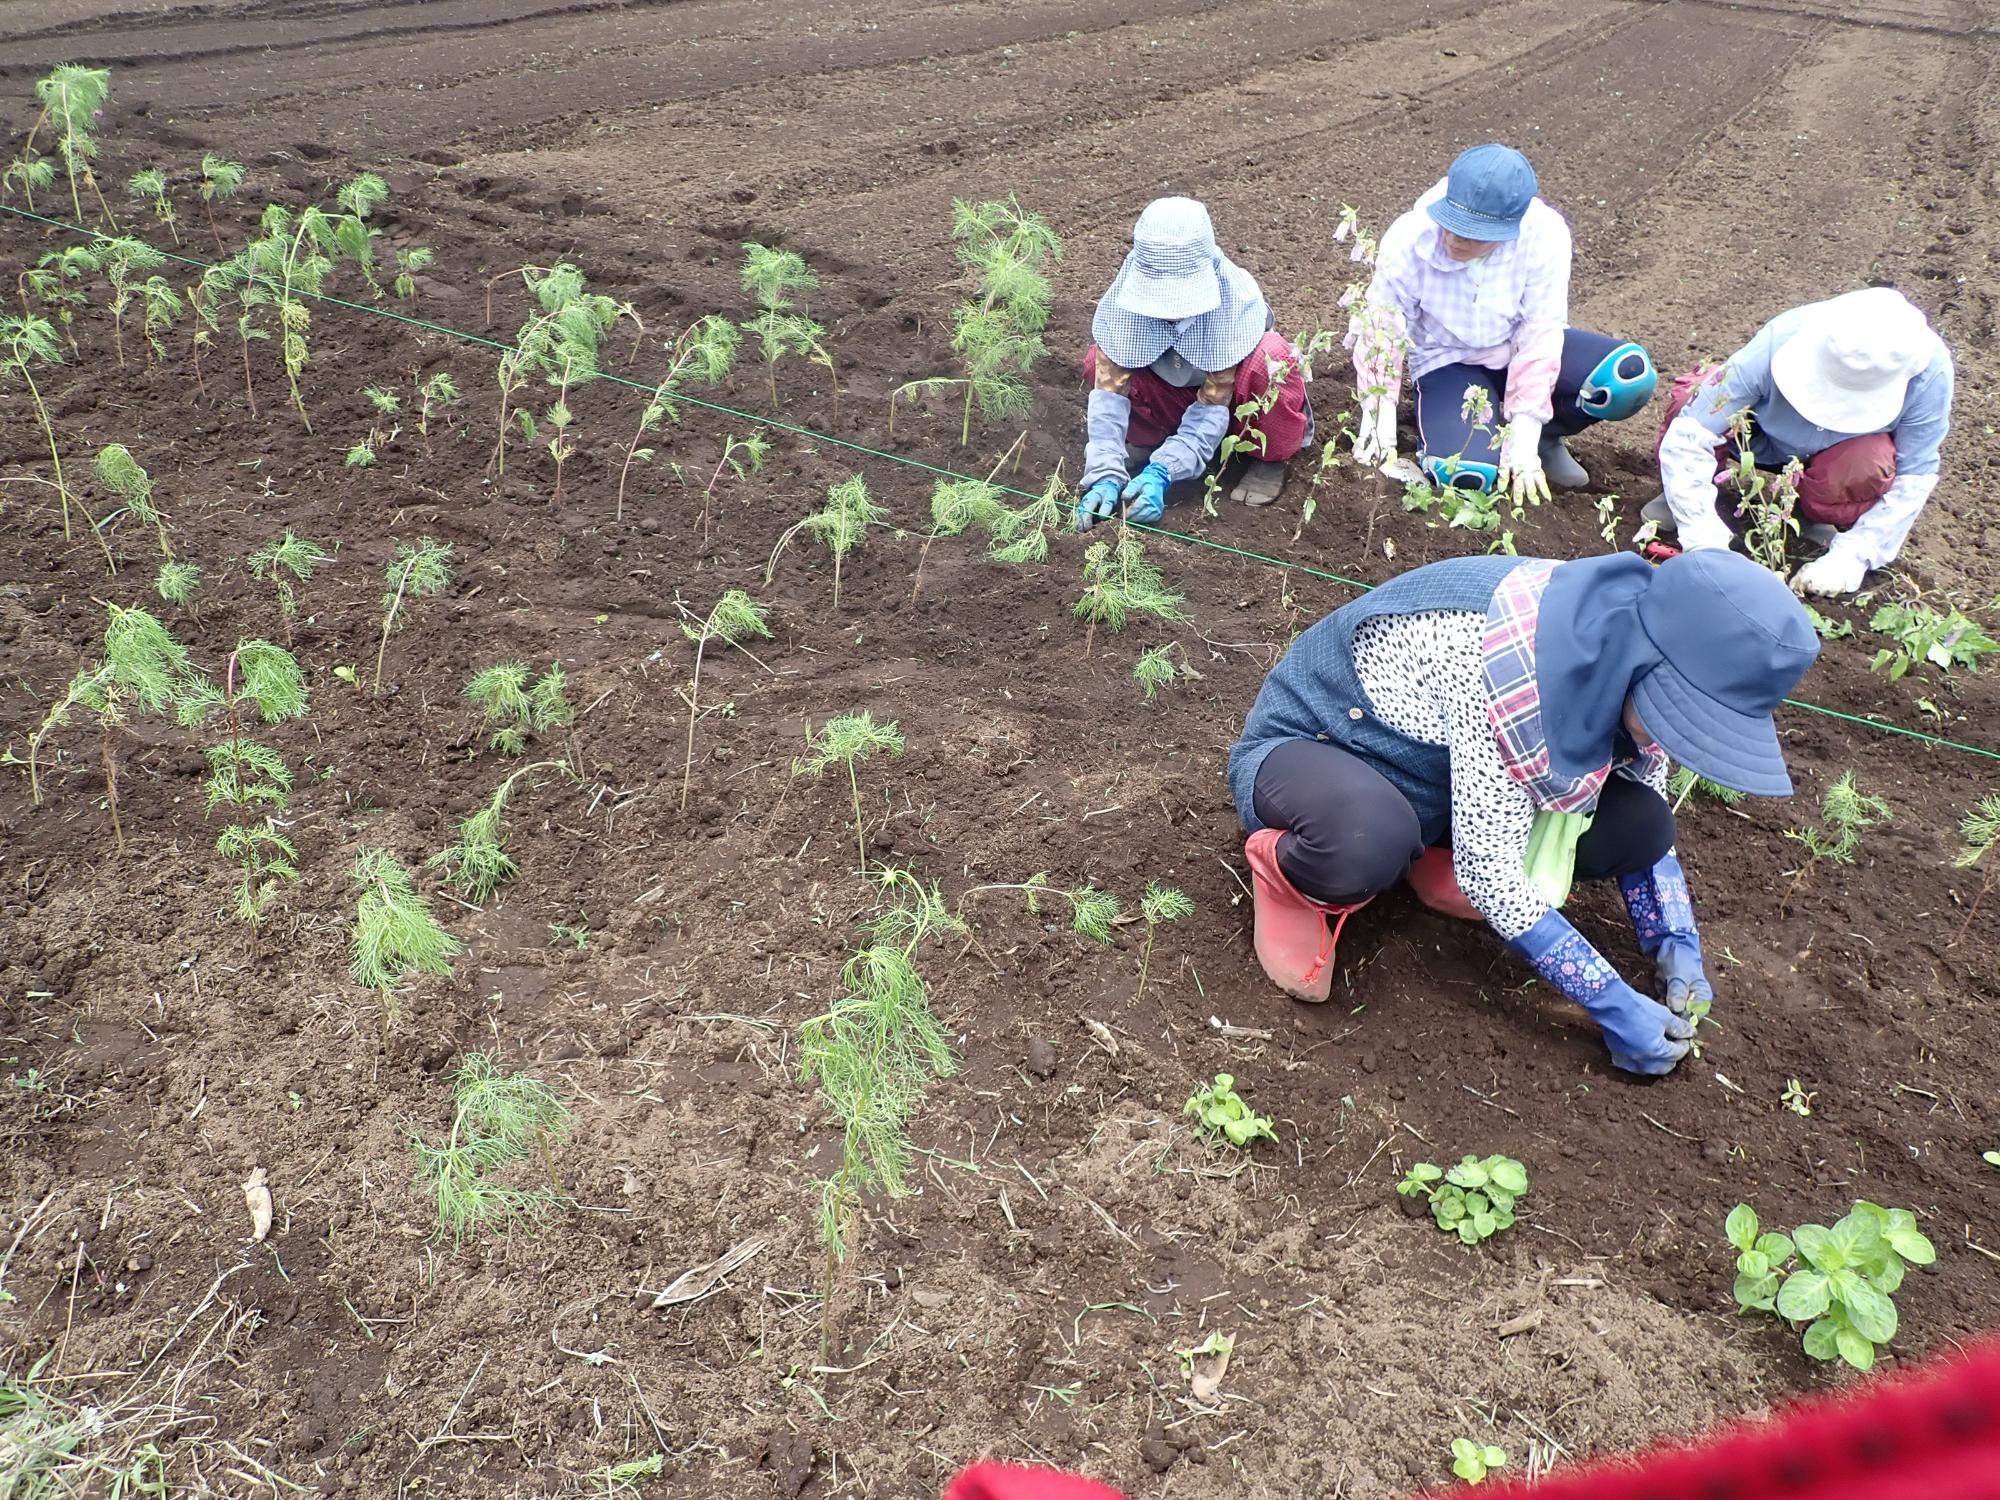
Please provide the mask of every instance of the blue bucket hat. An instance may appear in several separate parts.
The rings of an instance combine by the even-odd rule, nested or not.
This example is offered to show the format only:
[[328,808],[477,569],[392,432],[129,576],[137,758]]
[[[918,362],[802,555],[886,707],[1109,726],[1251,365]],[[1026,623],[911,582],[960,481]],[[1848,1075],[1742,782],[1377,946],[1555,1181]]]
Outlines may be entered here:
[[1455,159],[1449,171],[1444,196],[1426,207],[1433,220],[1450,232],[1475,241],[1511,241],[1519,237],[1520,224],[1537,192],[1537,178],[1525,155],[1498,142],[1468,148]]

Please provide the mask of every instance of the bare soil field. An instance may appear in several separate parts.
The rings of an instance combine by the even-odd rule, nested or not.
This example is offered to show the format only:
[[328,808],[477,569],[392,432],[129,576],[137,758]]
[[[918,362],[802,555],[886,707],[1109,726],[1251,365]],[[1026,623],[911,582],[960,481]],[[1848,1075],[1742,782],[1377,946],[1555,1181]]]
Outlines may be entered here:
[[[2000,1324],[1999,1140],[2000,910],[1967,915],[1983,872],[1952,869],[1959,818],[2000,780],[1996,759],[1889,729],[2000,749],[1996,673],[1872,673],[1867,608],[1808,677],[1781,721],[1800,794],[1792,803],[1688,801],[1680,836],[1720,996],[1703,1055],[1653,1084],[1611,1071],[1596,1034],[1478,930],[1386,896],[1348,925],[1332,1005],[1293,1006],[1258,973],[1223,759],[1262,676],[1299,628],[1399,570],[1486,544],[1406,512],[1388,482],[1338,469],[1302,527],[1303,472],[1269,511],[1180,505],[1146,543],[1190,617],[1091,636],[1071,616],[1085,539],[1057,535],[1046,564],[1012,568],[930,528],[931,467],[984,476],[1027,429],[1005,481],[1029,492],[1078,451],[1088,314],[1150,197],[1195,193],[1290,330],[1335,326],[1351,266],[1329,236],[1343,202],[1381,226],[1477,140],[1520,145],[1578,234],[1575,321],[1646,342],[1664,370],[1728,352],[1774,311],[1876,279],[1904,288],[1953,344],[1961,377],[1944,481],[1881,598],[1952,599],[1993,620],[2000,146],[1995,8],[1978,0],[1824,5],[1440,0],[871,4],[15,0],[0,12],[0,118],[14,142],[35,122],[32,81],[62,60],[112,68],[100,180],[165,168],[191,258],[240,245],[266,202],[317,203],[360,168],[387,179],[381,249],[431,247],[409,324],[345,272],[314,319],[300,423],[273,343],[253,347],[251,416],[232,328],[196,373],[184,327],[157,359],[95,304],[42,390],[91,512],[110,510],[87,456],[119,441],[152,471],[178,554],[206,570],[194,612],[158,601],[149,528],[63,536],[45,486],[0,488],[0,740],[16,757],[103,633],[106,602],[156,609],[207,670],[284,623],[245,556],[291,527],[338,550],[299,595],[310,717],[263,733],[298,776],[285,817],[301,873],[253,941],[203,810],[204,734],[140,717],[111,735],[125,848],[115,844],[95,730],[62,731],[42,750],[40,806],[18,766],[0,775],[0,1376],[100,1414],[84,1447],[167,1478],[171,1495],[560,1496],[614,1493],[605,1468],[660,1457],[627,1494],[921,1498],[980,1455],[1077,1467],[1142,1496],[1389,1498],[1446,1482],[1451,1437],[1480,1435],[1524,1465],[1634,1448],[1840,1380],[1775,1323],[1735,1313],[1723,1216],[1746,1199],[1771,1223],[1830,1222],[1858,1198],[1915,1211],[1940,1256],[1902,1287],[1893,1359],[1916,1360]],[[869,855],[936,882],[972,925],[924,964],[964,1066],[932,1089],[916,1134],[916,1195],[873,1200],[825,1348],[817,1192],[839,1138],[799,1068],[798,1023],[825,1010],[875,892],[859,878],[847,787],[793,774],[809,729],[856,707],[899,725],[908,749],[861,772]],[[608,381],[581,388],[559,503],[548,458],[518,438],[494,475],[495,350],[530,310],[515,269],[569,260],[638,313],[606,345],[613,374],[657,380],[662,341],[708,312],[743,319],[742,241],[801,251],[836,365],[780,364],[775,409],[751,359],[616,492],[643,393]],[[563,666],[578,718],[534,747],[580,773],[523,782],[508,816],[520,876],[482,906],[437,900],[463,956],[407,990],[395,1026],[347,972],[357,850],[379,846],[417,868],[507,774],[461,690],[474,670],[506,659]],[[949,366],[951,202],[1016,194],[1066,238],[1033,418],[1001,427],[905,408],[886,432],[889,391]],[[506,1237],[437,1238],[409,1142],[450,1128],[449,1073],[473,1049],[546,1080],[575,1111],[557,1212]],[[1517,1228],[1472,1250],[1399,1211],[1404,1168],[1503,1151],[1534,1174]],[[987,885],[1042,873],[1137,900],[1151,878],[1184,888],[1196,913],[1160,931],[1141,991],[1139,922],[1102,947]],[[680,625],[734,586],[768,604],[773,638],[706,656],[691,800],[679,807],[691,646]],[[1844,770],[1894,808],[1851,868],[1799,869],[1795,828]],[[844,561],[838,607],[823,552],[779,537],[853,472],[893,518]],[[420,534],[455,549],[451,586],[410,607],[371,695],[385,565]],[[1181,1103],[1221,1070],[1278,1123],[1279,1145],[1224,1154],[1191,1133]],[[342,456],[381,420],[363,394],[444,371],[467,398],[357,469]],[[1575,449],[1627,520],[1654,490],[1651,416],[1582,437]],[[1519,550],[1558,559],[1603,549],[1587,496],[1531,513]],[[43,474],[48,454],[24,391],[0,382],[0,476]],[[1131,677],[1138,652],[1174,640],[1200,677],[1147,703]],[[1196,1401],[1176,1355],[1222,1330],[1236,1345],[1220,1394]],[[700,494],[729,436],[771,438],[763,470],[717,483],[706,541]],[[193,191],[204,151],[241,159],[247,186],[208,223]],[[0,214],[6,282],[73,233]],[[1623,966],[1639,960],[1609,891],[1585,893],[1576,917]],[[747,1241],[757,1248],[701,1297],[655,1310],[657,1291]],[[256,1241],[241,1184],[262,1169],[275,1218]],[[1322,421],[1341,404],[1338,356],[1320,368]]]

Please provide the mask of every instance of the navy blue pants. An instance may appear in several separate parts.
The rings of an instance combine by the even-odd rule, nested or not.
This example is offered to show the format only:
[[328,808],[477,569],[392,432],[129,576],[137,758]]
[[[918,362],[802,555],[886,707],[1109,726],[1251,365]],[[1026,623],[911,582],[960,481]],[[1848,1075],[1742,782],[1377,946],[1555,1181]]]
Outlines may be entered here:
[[[1508,372],[1452,363],[1429,372],[1416,380],[1416,407],[1420,455],[1441,459],[1456,457],[1498,467],[1504,422],[1500,419]],[[1572,328],[1565,331],[1559,372],[1553,391],[1553,416],[1544,428],[1547,435],[1567,437],[1598,421],[1578,404],[1580,388],[1603,359],[1625,342],[1599,333]],[[1482,385],[1489,394],[1494,418],[1486,431],[1477,431],[1462,414],[1467,386]]]

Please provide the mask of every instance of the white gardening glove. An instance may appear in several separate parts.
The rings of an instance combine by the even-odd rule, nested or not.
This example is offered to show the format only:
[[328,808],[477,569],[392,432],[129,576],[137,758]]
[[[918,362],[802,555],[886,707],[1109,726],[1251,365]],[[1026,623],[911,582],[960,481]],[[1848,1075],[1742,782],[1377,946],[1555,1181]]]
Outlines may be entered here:
[[1499,491],[1510,495],[1515,506],[1546,501],[1550,499],[1550,489],[1539,455],[1539,447],[1543,424],[1530,416],[1516,415],[1509,423],[1502,438],[1498,482]]
[[1864,562],[1857,556],[1844,555],[1837,544],[1831,551],[1799,568],[1790,581],[1793,592],[1803,595],[1835,596],[1853,593],[1861,587],[1867,570]]
[[1395,459],[1397,448],[1396,413],[1394,402],[1385,396],[1375,396],[1362,399],[1360,410],[1360,424],[1354,439],[1354,456],[1357,463],[1369,467],[1378,467]]

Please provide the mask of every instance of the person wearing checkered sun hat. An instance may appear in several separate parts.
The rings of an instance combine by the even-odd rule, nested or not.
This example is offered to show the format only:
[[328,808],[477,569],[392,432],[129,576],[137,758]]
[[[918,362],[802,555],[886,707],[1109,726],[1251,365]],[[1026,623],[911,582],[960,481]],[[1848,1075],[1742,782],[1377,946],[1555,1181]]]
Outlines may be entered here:
[[1119,513],[1144,524],[1159,521],[1171,488],[1205,475],[1231,433],[1252,453],[1230,498],[1255,506],[1268,505],[1280,494],[1286,462],[1312,441],[1314,428],[1304,363],[1289,341],[1275,331],[1271,312],[1255,277],[1220,252],[1207,208],[1189,197],[1167,197],[1148,204],[1135,224],[1132,248],[1095,310],[1083,377],[1089,386],[1084,464],[1075,521],[1080,530]]
[[1495,143],[1472,147],[1380,237],[1371,284],[1353,310],[1348,342],[1355,358],[1361,421],[1353,443],[1356,460],[1413,479],[1398,456],[1397,408],[1405,367],[1414,382],[1418,453],[1424,474],[1435,487],[1509,496],[1516,505],[1589,484],[1589,475],[1569,452],[1566,439],[1599,422],[1628,418],[1646,407],[1658,382],[1653,362],[1640,344],[1569,326],[1572,237],[1563,216],[1538,196],[1537,175],[1520,151]]

